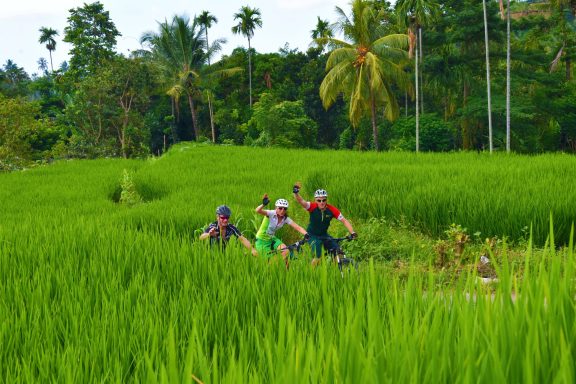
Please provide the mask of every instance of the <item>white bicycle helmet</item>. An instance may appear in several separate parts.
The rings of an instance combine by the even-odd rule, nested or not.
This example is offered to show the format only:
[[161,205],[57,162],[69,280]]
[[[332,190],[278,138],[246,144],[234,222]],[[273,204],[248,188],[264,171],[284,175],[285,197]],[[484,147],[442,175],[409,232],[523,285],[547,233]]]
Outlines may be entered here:
[[323,189],[317,189],[314,194],[314,198],[325,197],[329,196],[328,195],[327,191]]
[[278,207],[283,207],[287,209],[288,209],[289,205],[288,201],[284,199],[279,199],[275,202],[275,206]]

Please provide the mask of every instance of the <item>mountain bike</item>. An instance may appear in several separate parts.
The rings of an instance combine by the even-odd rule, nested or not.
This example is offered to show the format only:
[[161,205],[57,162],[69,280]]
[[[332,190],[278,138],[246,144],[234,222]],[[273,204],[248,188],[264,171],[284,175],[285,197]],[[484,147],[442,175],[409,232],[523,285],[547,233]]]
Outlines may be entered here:
[[350,267],[354,267],[355,271],[358,269],[358,265],[356,261],[352,258],[347,256],[343,249],[339,246],[342,241],[352,241],[355,239],[349,235],[348,236],[339,238],[333,238],[332,240],[338,243],[339,247],[337,249],[329,250],[329,254],[336,260],[339,269],[343,278],[344,274],[344,269]]
[[278,249],[272,249],[267,252],[267,256],[268,254],[270,256],[274,254],[281,253],[286,250],[289,250],[289,254],[288,259],[285,260],[287,270],[289,266],[288,260],[296,260],[298,259],[295,253],[296,253],[300,252],[303,245],[306,244],[306,240],[302,239],[286,246],[282,248]]
[[[347,256],[344,251],[340,246],[340,243],[344,241],[351,241],[355,239],[351,235],[339,238],[325,237],[316,238],[322,241],[330,240],[336,243],[338,247],[331,249],[327,249],[327,253],[330,258],[337,263],[339,269],[343,278],[344,276],[344,270],[353,267],[356,271],[358,268],[358,263],[352,258]],[[297,256],[294,254],[301,251],[302,246],[308,242],[303,239],[301,239],[292,244],[286,246],[280,249],[270,250],[269,254],[281,252],[288,249],[289,251],[289,258],[292,260],[297,260]]]
[[[347,256],[343,249],[341,248],[340,243],[344,241],[351,241],[355,239],[350,235],[349,235],[345,237],[336,238],[328,237],[318,237],[317,239],[323,241],[323,246],[327,253],[330,258],[337,263],[339,269],[343,278],[344,276],[344,270],[353,267],[356,271],[358,268],[358,263],[352,258]],[[326,243],[328,241],[336,242],[337,246],[335,248],[329,249],[327,248]]]

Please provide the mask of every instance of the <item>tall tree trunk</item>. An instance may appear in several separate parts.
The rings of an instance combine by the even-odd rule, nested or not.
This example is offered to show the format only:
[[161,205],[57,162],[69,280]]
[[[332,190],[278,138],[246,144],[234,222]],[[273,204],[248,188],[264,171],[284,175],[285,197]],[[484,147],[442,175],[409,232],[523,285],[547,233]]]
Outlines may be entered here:
[[[216,143],[216,137],[214,124],[213,117],[213,109],[210,95],[208,92],[208,101],[209,113],[212,136],[212,139],[213,143]],[[208,29],[209,28],[205,27],[206,41],[206,49],[208,52],[209,48]],[[210,55],[208,55],[207,58],[208,66],[210,66],[211,65],[210,60]]]
[[[209,47],[208,32],[208,28],[206,27],[205,26],[206,42],[206,50],[208,53]],[[207,58],[208,66],[210,66],[210,55],[207,55]]]
[[408,117],[408,95],[406,90],[405,93],[405,116]]
[[196,113],[193,100],[191,95],[189,93],[188,96],[188,100],[191,113],[192,120],[193,130],[195,137],[195,141],[198,141],[199,137],[199,130],[198,126]]
[[53,66],[52,53],[51,55],[52,50],[49,50],[49,54],[50,58],[51,70],[53,74],[54,71]]
[[504,12],[503,0],[499,0],[499,4],[500,14],[501,20],[504,20],[505,19]]
[[510,41],[510,0],[507,0],[507,44],[506,67],[506,151],[510,153],[510,90],[510,56],[511,52]]
[[[472,143],[470,136],[470,124],[468,119],[464,118],[461,123],[462,129],[462,145],[463,149],[471,149]],[[464,80],[463,93],[463,102],[462,107],[466,107],[467,103],[467,99],[469,95],[469,86],[466,80]]]
[[211,129],[212,135],[212,139],[213,143],[216,143],[216,133],[214,124],[213,113],[213,107],[210,94],[208,94],[208,103],[210,119]]
[[172,137],[174,143],[178,141],[178,136],[177,132],[176,125],[179,120],[179,110],[175,98],[171,96],[172,117],[171,124]]
[[248,50],[249,70],[249,101],[250,109],[252,106],[252,85],[251,66],[251,47],[250,40],[248,37],[248,44],[249,48]]
[[128,117],[128,113],[126,110],[123,117],[123,119],[120,137],[122,155],[125,159],[127,158],[126,131],[127,133],[129,119]]
[[493,149],[493,134],[492,129],[491,106],[491,92],[490,73],[489,50],[488,27],[487,23],[487,19],[486,0],[483,0],[484,23],[485,37],[485,45],[486,67],[487,91],[488,119],[489,133],[489,152],[492,153]]
[[373,132],[374,147],[377,152],[381,149],[380,148],[378,138],[378,128],[376,122],[376,102],[374,97],[371,97],[371,116]]
[[418,30],[419,34],[418,39],[420,59],[420,88],[421,86],[419,97],[419,101],[421,108],[421,112],[423,116],[424,112],[423,93],[423,58],[422,37],[422,29],[419,25]]
[[415,147],[417,154],[419,151],[419,91],[418,60],[418,44],[417,42],[415,49],[416,49],[415,56],[415,90],[416,94],[415,98],[416,106],[416,149]]

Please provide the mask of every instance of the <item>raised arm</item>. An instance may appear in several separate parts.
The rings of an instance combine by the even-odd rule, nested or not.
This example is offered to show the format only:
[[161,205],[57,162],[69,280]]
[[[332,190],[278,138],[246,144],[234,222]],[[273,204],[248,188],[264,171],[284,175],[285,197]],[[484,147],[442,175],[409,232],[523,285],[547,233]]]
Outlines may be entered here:
[[299,194],[299,191],[301,186],[298,181],[293,187],[293,191],[294,197],[299,204],[305,209],[307,210],[309,206],[309,202],[305,201]]
[[264,194],[262,201],[262,204],[258,206],[255,210],[255,212],[261,215],[266,216],[268,215],[264,209],[264,208],[270,201],[267,194]]

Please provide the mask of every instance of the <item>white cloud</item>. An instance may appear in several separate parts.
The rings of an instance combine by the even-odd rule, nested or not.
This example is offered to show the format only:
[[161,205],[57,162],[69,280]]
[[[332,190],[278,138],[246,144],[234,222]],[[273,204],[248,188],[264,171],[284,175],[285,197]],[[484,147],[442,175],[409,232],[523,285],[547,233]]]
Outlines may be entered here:
[[42,15],[49,16],[61,14],[64,10],[66,13],[69,9],[83,5],[83,1],[73,0],[51,0],[53,1],[38,0],[16,1],[10,0],[2,3],[2,12],[0,12],[0,19],[6,19],[34,15]]
[[313,9],[324,6],[328,6],[334,3],[334,1],[326,0],[278,0],[276,1],[278,8],[282,9],[293,10],[300,10]]

